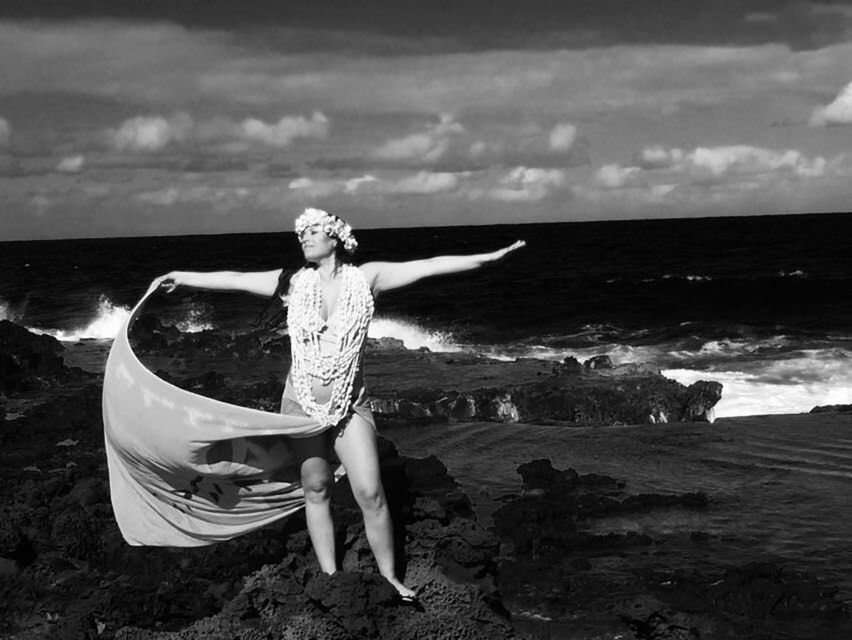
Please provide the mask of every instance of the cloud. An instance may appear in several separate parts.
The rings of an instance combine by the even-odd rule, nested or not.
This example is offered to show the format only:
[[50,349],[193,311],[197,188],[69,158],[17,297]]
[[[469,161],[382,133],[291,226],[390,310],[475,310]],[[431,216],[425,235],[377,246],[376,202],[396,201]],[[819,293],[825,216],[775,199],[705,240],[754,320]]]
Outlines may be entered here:
[[336,180],[329,180],[313,179],[306,177],[300,177],[293,180],[288,183],[288,189],[300,196],[307,199],[315,199],[324,198],[341,192],[345,190],[345,185]]
[[706,170],[715,176],[721,176],[732,172],[749,173],[761,173],[781,171],[789,172],[804,177],[818,177],[824,173],[826,162],[824,158],[818,157],[811,160],[796,150],[777,151],[744,145],[709,148],[699,147],[685,157],[684,163],[695,168]]
[[552,130],[549,137],[549,146],[550,150],[558,152],[567,152],[572,148],[577,138],[577,128],[573,125],[569,123],[559,123]]
[[358,191],[363,186],[378,181],[373,175],[364,175],[364,176],[353,178],[345,181],[344,186],[344,190],[348,193],[353,193]]
[[7,146],[11,137],[11,127],[8,121],[0,116],[0,147]]
[[551,169],[520,167],[516,167],[503,177],[500,181],[500,185],[489,192],[490,196],[498,200],[513,202],[542,200],[564,184],[566,180],[565,172],[557,169]]
[[290,182],[288,186],[290,190],[297,191],[304,195],[315,197],[324,197],[343,193],[351,195],[428,195],[454,191],[459,185],[459,178],[455,173],[422,171],[415,174],[398,177],[394,174],[379,177],[369,174],[343,179],[313,179],[301,177]]
[[114,148],[120,151],[155,152],[160,151],[171,145],[192,143],[197,145],[224,144],[232,148],[240,149],[254,143],[276,148],[287,147],[297,138],[324,138],[328,134],[329,122],[325,115],[315,111],[309,119],[303,116],[285,116],[270,124],[256,118],[247,118],[241,121],[220,117],[198,122],[190,115],[182,112],[169,117],[159,116],[140,116],[125,120],[117,129],[108,131],[108,135]]
[[459,180],[456,174],[445,172],[433,172],[421,171],[415,175],[403,178],[391,183],[386,187],[388,193],[419,195],[425,195],[434,194],[452,191],[458,187]]
[[848,125],[852,124],[852,83],[849,83],[832,102],[827,105],[818,107],[814,110],[808,123],[812,126],[839,125]]
[[327,136],[329,127],[329,120],[321,112],[314,112],[310,118],[286,116],[281,118],[277,123],[267,124],[260,120],[254,118],[246,119],[239,124],[237,132],[239,137],[249,141],[260,142],[273,147],[284,147],[290,145],[295,138],[323,138]]
[[821,177],[825,172],[829,163],[823,156],[809,158],[799,151],[791,149],[780,151],[747,145],[734,145],[714,147],[697,147],[691,151],[654,145],[645,148],[634,157],[635,166],[609,165],[598,170],[599,182],[611,188],[619,188],[623,186],[635,186],[640,171],[668,170],[700,177],[722,178],[736,174],[742,175],[780,172],[806,178]]
[[648,169],[667,168],[683,160],[683,150],[675,148],[669,149],[655,145],[643,149],[635,159],[637,164],[644,169]]
[[69,156],[64,158],[57,164],[56,169],[57,171],[65,173],[76,173],[81,171],[85,162],[84,156],[80,155],[73,156]]
[[125,120],[116,130],[112,130],[108,134],[114,148],[120,151],[129,151],[150,152],[159,151],[171,144],[185,141],[189,136],[194,125],[193,119],[187,113],[179,113],[169,118],[158,116],[139,116]]
[[629,187],[642,186],[641,171],[640,167],[623,167],[617,164],[608,164],[599,168],[595,174],[595,179],[600,186],[610,189],[617,189]]
[[250,189],[241,186],[237,187],[202,184],[186,184],[188,185],[173,186],[151,191],[146,191],[134,194],[134,199],[140,202],[165,207],[170,207],[177,204],[195,203],[208,204],[215,210],[222,212],[227,212],[252,199],[253,195]]
[[444,157],[449,149],[452,136],[463,132],[463,128],[451,115],[441,115],[440,121],[423,132],[416,133],[403,137],[389,140],[374,152],[374,158],[385,161],[414,161],[426,163],[435,163]]

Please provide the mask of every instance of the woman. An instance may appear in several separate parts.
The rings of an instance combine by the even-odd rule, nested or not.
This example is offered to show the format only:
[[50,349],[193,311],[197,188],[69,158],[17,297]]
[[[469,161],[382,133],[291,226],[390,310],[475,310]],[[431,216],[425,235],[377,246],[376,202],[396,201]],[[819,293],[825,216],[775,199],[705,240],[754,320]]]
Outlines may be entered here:
[[334,535],[329,498],[333,475],[329,461],[332,448],[345,470],[364,517],[366,533],[380,572],[407,601],[416,595],[398,579],[395,571],[392,526],[379,471],[375,422],[367,405],[361,363],[374,300],[382,292],[400,288],[428,277],[471,270],[500,259],[526,244],[522,240],[492,253],[461,256],[443,256],[400,263],[371,262],[355,267],[349,261],[357,246],[351,227],[339,217],[317,209],[308,209],[296,220],[295,227],[307,265],[287,279],[281,269],[261,272],[172,272],[156,279],[151,287],[162,286],[169,292],[180,286],[208,289],[244,291],[264,296],[278,295],[288,307],[287,317],[293,359],[281,403],[281,413],[307,416],[318,421],[326,429],[317,435],[290,439],[301,464],[301,484],[304,491],[307,528],[322,571],[330,574],[336,571]]

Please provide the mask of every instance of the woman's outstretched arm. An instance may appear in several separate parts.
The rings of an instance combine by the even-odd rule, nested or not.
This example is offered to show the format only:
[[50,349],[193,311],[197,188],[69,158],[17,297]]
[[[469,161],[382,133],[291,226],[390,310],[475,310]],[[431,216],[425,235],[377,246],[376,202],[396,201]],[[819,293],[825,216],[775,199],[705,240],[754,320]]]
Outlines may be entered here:
[[525,241],[517,241],[513,244],[493,252],[479,254],[442,256],[405,262],[372,262],[364,264],[361,268],[371,285],[374,293],[403,287],[428,277],[456,273],[471,270],[501,259],[508,254],[524,246]]
[[205,272],[173,271],[155,279],[152,284],[152,288],[163,286],[169,294],[179,286],[206,289],[247,292],[266,297],[272,296],[276,290],[282,269],[261,272],[245,272],[229,271]]

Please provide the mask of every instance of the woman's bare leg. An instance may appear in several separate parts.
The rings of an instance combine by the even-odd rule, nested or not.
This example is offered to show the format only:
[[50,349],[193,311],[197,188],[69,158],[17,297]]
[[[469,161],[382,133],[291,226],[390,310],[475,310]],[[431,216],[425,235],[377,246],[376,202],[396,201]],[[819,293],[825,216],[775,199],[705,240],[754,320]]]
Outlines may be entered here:
[[336,562],[334,530],[330,507],[330,488],[333,482],[333,477],[328,460],[327,433],[307,438],[292,439],[297,457],[301,460],[301,480],[305,498],[305,512],[308,532],[321,569],[328,574],[332,574],[337,570]]
[[394,552],[393,527],[381,480],[375,430],[368,422],[355,413],[346,426],[335,440],[335,450],[346,471],[356,500],[362,510],[367,538],[375,557],[380,574],[388,580],[402,596],[415,596],[414,592],[406,587],[396,576]]

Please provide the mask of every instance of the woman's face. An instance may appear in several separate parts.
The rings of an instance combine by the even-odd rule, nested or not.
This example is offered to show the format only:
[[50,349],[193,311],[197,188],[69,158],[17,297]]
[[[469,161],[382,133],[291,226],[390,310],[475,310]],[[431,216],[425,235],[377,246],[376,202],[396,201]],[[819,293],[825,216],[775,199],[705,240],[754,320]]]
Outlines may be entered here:
[[300,243],[306,260],[312,262],[316,262],[323,258],[333,254],[337,243],[337,239],[329,236],[323,231],[321,225],[314,225],[305,229],[299,237]]

